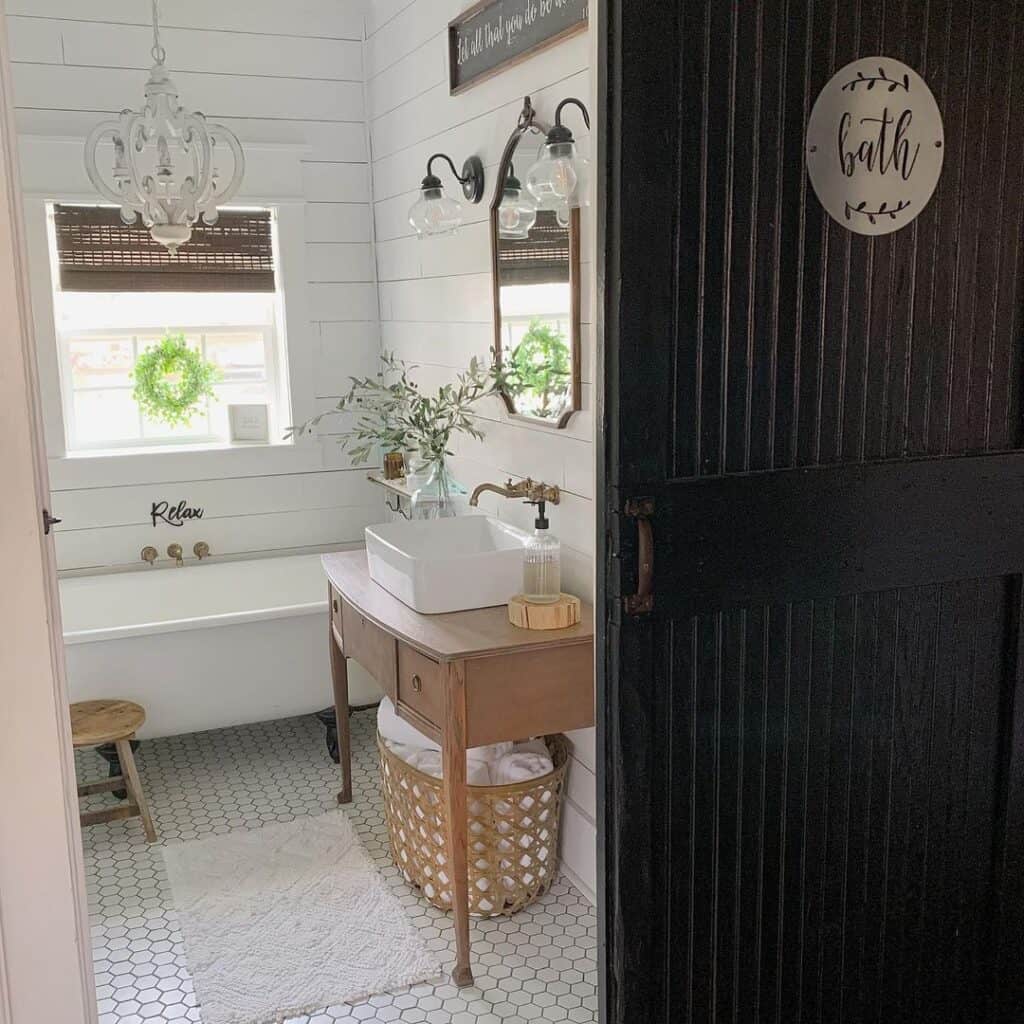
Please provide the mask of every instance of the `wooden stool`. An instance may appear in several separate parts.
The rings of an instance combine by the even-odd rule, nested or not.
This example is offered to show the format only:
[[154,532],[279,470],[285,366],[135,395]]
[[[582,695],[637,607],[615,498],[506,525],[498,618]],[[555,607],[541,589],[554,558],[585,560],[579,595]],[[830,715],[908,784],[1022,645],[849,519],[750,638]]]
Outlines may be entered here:
[[83,826],[136,816],[141,817],[147,841],[154,843],[157,839],[131,749],[131,740],[145,721],[145,711],[139,704],[123,700],[99,700],[74,703],[70,707],[73,747],[78,748],[114,743],[123,775],[77,786],[79,797],[99,792],[126,789],[128,796],[127,802],[111,808],[81,813],[80,821]]

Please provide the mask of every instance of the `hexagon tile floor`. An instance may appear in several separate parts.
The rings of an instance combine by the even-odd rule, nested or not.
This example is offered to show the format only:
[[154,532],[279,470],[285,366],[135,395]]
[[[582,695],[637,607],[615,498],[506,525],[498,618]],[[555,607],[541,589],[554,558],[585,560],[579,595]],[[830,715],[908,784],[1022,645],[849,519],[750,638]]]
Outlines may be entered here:
[[[459,990],[447,978],[298,1018],[289,1024],[398,1022],[402,1024],[511,1024],[596,1021],[596,915],[586,898],[562,878],[540,901],[513,917],[472,922],[475,987]],[[185,840],[321,813],[337,806],[338,769],[327,757],[322,728],[312,716],[143,742],[136,756],[161,841]],[[146,844],[137,818],[87,827],[84,840],[100,1024],[141,1024],[155,1021],[202,1022],[202,1009],[197,1004],[159,850]],[[364,846],[428,941],[448,965],[454,960],[454,939],[449,917],[429,906],[401,877],[391,862],[380,797],[373,713],[352,716],[354,802],[345,809]],[[92,750],[76,752],[79,781],[105,775],[106,763]],[[110,795],[88,797],[88,806],[108,806]]]

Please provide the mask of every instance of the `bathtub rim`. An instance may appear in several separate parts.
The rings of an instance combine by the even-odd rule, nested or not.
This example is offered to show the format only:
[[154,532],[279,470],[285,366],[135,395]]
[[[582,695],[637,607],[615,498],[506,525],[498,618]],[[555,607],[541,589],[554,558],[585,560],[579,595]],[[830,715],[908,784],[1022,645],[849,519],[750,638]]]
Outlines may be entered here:
[[328,607],[327,598],[315,602],[251,609],[235,612],[223,612],[200,617],[159,620],[155,622],[134,623],[127,626],[109,626],[65,632],[62,639],[65,645],[121,640],[168,633],[217,628],[254,622],[297,617],[315,614],[325,614]]

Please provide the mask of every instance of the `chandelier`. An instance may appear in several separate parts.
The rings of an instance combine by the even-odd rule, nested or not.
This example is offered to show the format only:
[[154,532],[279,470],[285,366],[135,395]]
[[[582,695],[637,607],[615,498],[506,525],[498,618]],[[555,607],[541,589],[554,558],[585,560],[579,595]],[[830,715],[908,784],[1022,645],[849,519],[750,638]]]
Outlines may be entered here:
[[[160,41],[158,0],[152,0],[153,24],[153,63],[145,89],[145,104],[140,112],[125,108],[118,117],[98,124],[85,142],[85,168],[94,187],[107,200],[119,206],[123,222],[133,224],[140,217],[154,239],[173,253],[190,239],[193,225],[200,219],[211,225],[217,221],[217,203],[224,203],[238,192],[244,171],[244,155],[237,137],[225,126],[208,122],[202,113],[189,111],[179,103],[178,91],[164,68],[166,53]],[[110,146],[113,152],[112,174],[109,180],[98,171],[97,156],[100,148]],[[225,185],[217,163],[218,148],[230,150],[233,166]]]

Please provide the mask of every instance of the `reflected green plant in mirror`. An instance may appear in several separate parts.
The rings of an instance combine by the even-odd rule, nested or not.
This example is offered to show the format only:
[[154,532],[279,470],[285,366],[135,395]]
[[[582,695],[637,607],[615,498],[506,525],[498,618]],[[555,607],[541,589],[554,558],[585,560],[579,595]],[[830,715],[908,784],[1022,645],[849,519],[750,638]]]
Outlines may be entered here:
[[512,352],[509,360],[510,368],[505,382],[509,392],[522,398],[533,407],[524,410],[541,417],[549,417],[560,407],[569,387],[570,373],[570,352],[567,340],[559,329],[535,317],[519,343]]

